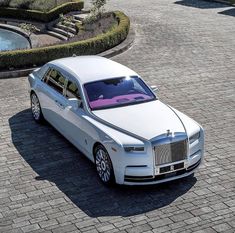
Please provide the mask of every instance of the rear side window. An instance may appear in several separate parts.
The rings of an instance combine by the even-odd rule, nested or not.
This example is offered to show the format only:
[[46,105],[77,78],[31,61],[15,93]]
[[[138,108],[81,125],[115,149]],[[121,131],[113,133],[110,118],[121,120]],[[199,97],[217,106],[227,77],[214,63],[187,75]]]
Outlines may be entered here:
[[34,71],[38,76],[41,80],[42,79],[47,71],[48,71],[48,65],[47,64],[41,67],[42,68],[35,70],[37,71]]
[[78,87],[76,83],[69,80],[68,81],[66,91],[66,98],[74,98],[81,99]]
[[63,90],[65,85],[66,80],[64,76],[58,71],[54,69],[49,69],[45,76],[44,81],[45,82],[51,87],[61,94],[63,94]]

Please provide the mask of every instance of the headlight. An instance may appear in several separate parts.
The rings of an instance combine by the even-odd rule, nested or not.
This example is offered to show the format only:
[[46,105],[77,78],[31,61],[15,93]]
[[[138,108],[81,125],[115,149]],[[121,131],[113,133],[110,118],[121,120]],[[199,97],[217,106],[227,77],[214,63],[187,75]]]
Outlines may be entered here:
[[200,138],[200,131],[190,137],[189,140],[190,144],[191,144]]
[[126,152],[144,152],[144,147],[129,146],[125,146],[124,149]]

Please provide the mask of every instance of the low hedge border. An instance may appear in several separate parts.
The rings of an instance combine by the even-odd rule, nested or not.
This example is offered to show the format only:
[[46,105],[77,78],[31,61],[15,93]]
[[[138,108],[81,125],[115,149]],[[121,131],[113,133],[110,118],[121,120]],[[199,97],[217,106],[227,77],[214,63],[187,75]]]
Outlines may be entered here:
[[110,49],[119,44],[126,39],[130,28],[130,21],[128,17],[123,13],[119,11],[115,11],[115,15],[118,21],[118,26],[114,27],[107,32],[96,37],[81,41],[64,44],[56,45],[47,47],[24,50],[20,50],[5,52],[0,52],[0,69],[8,69],[11,67],[18,68],[27,67],[38,66],[55,59],[72,56],[73,54],[80,55],[92,55],[100,53],[106,50]]
[[2,17],[19,19],[30,20],[38,21],[46,23],[54,20],[58,18],[61,13],[66,14],[73,11],[78,11],[82,10],[84,6],[84,2],[81,0],[75,0],[77,1],[65,3],[54,8],[49,11],[45,12],[36,10],[30,10],[14,8],[6,7],[0,7],[0,16]]

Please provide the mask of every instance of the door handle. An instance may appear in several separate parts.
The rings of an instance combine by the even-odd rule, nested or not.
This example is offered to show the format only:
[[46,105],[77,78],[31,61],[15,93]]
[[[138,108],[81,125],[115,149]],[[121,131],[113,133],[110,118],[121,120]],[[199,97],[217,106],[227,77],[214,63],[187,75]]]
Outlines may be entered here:
[[55,100],[56,105],[62,109],[65,109],[65,106],[57,100]]

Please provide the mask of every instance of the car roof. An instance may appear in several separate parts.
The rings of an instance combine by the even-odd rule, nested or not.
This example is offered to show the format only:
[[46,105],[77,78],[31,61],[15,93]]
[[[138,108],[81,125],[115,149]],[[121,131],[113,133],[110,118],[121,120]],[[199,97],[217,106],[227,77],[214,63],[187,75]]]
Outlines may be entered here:
[[77,57],[72,57],[64,58],[56,60],[48,63],[52,64],[71,74],[82,84],[106,79],[111,78],[131,76],[135,76],[138,74],[136,73],[130,69],[118,63],[106,58],[98,56],[75,56]]

